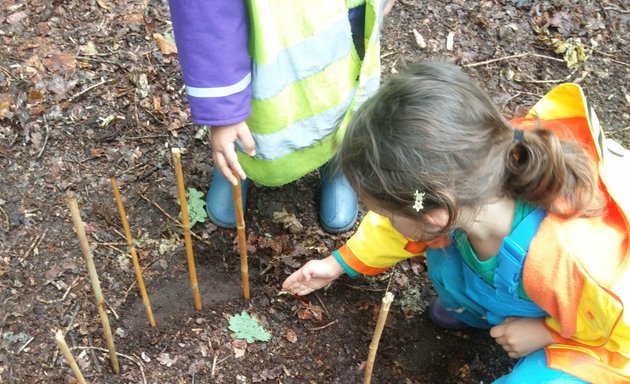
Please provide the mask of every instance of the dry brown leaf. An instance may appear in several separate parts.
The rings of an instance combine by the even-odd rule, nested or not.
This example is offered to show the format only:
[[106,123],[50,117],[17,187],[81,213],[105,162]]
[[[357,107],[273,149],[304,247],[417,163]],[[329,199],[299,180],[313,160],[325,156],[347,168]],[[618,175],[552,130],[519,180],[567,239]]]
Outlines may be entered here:
[[0,94],[0,117],[3,117],[9,112],[12,98],[11,94]]
[[106,10],[108,10],[110,9],[109,2],[106,0],[96,0],[97,4],[102,8]]
[[27,17],[27,13],[24,11],[19,11],[8,16],[6,20],[7,23],[9,24],[13,24]]
[[288,329],[286,335],[286,339],[291,343],[296,343],[297,341],[297,337],[296,333],[292,329]]
[[156,42],[161,53],[166,56],[170,55],[174,55],[177,54],[177,49],[175,44],[160,34],[155,33],[153,36]]
[[299,233],[303,230],[303,226],[294,214],[290,214],[285,210],[273,213],[273,222],[280,223],[292,233],[295,234]]
[[132,25],[142,25],[144,22],[144,18],[142,14],[138,13],[132,13],[123,17],[123,24]]
[[232,341],[232,348],[235,355],[235,358],[239,358],[244,356],[247,348],[247,341],[243,339],[236,339]]

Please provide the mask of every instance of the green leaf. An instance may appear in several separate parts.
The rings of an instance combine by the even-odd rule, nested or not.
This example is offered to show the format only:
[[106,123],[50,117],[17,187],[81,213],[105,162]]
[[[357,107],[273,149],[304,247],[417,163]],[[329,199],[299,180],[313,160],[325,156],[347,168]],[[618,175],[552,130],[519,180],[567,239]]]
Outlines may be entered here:
[[205,222],[207,218],[206,205],[205,201],[203,197],[203,192],[198,191],[194,188],[188,188],[187,195],[187,207],[190,223],[190,227],[193,227],[197,223],[201,223]]
[[229,324],[229,329],[234,332],[237,339],[246,339],[249,344],[255,341],[261,341],[266,342],[271,339],[271,334],[262,327],[255,318],[250,316],[247,312],[243,311],[242,313],[231,317]]

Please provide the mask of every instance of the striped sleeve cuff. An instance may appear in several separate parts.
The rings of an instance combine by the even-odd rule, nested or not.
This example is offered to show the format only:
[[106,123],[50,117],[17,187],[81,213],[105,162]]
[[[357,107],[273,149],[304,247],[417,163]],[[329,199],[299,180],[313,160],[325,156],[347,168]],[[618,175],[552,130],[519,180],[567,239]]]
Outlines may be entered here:
[[333,255],[337,261],[342,267],[346,273],[346,274],[352,278],[357,278],[360,274],[349,266],[343,259],[340,254],[338,250],[333,252]]

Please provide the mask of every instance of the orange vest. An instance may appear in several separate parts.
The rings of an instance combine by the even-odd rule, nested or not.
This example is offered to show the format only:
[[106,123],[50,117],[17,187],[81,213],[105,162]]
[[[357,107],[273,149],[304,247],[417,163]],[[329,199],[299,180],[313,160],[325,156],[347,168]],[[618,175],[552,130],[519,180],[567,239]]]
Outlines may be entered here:
[[532,242],[523,270],[523,284],[528,296],[549,314],[546,323],[557,342],[546,348],[548,365],[593,383],[630,383],[630,314],[625,311],[625,304],[630,304],[630,254],[629,241],[630,183],[626,180],[630,172],[630,152],[605,139],[593,112],[589,111],[580,87],[574,84],[564,84],[555,88],[536,104],[527,118],[512,121],[516,127],[527,129],[539,124],[565,140],[574,140],[584,144],[586,150],[597,162],[600,188],[608,198],[606,212],[603,216],[565,219],[551,214],[544,220]]

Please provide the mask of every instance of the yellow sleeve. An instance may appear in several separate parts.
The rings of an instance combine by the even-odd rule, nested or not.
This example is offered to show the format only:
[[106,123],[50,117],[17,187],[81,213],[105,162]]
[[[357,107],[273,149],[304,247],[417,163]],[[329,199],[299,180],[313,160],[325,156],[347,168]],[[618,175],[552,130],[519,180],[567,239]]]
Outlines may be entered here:
[[356,233],[349,239],[347,243],[333,254],[351,277],[358,274],[375,275],[384,271],[402,260],[422,254],[427,244],[410,241],[397,231],[391,224],[388,218],[369,211],[362,221]]

